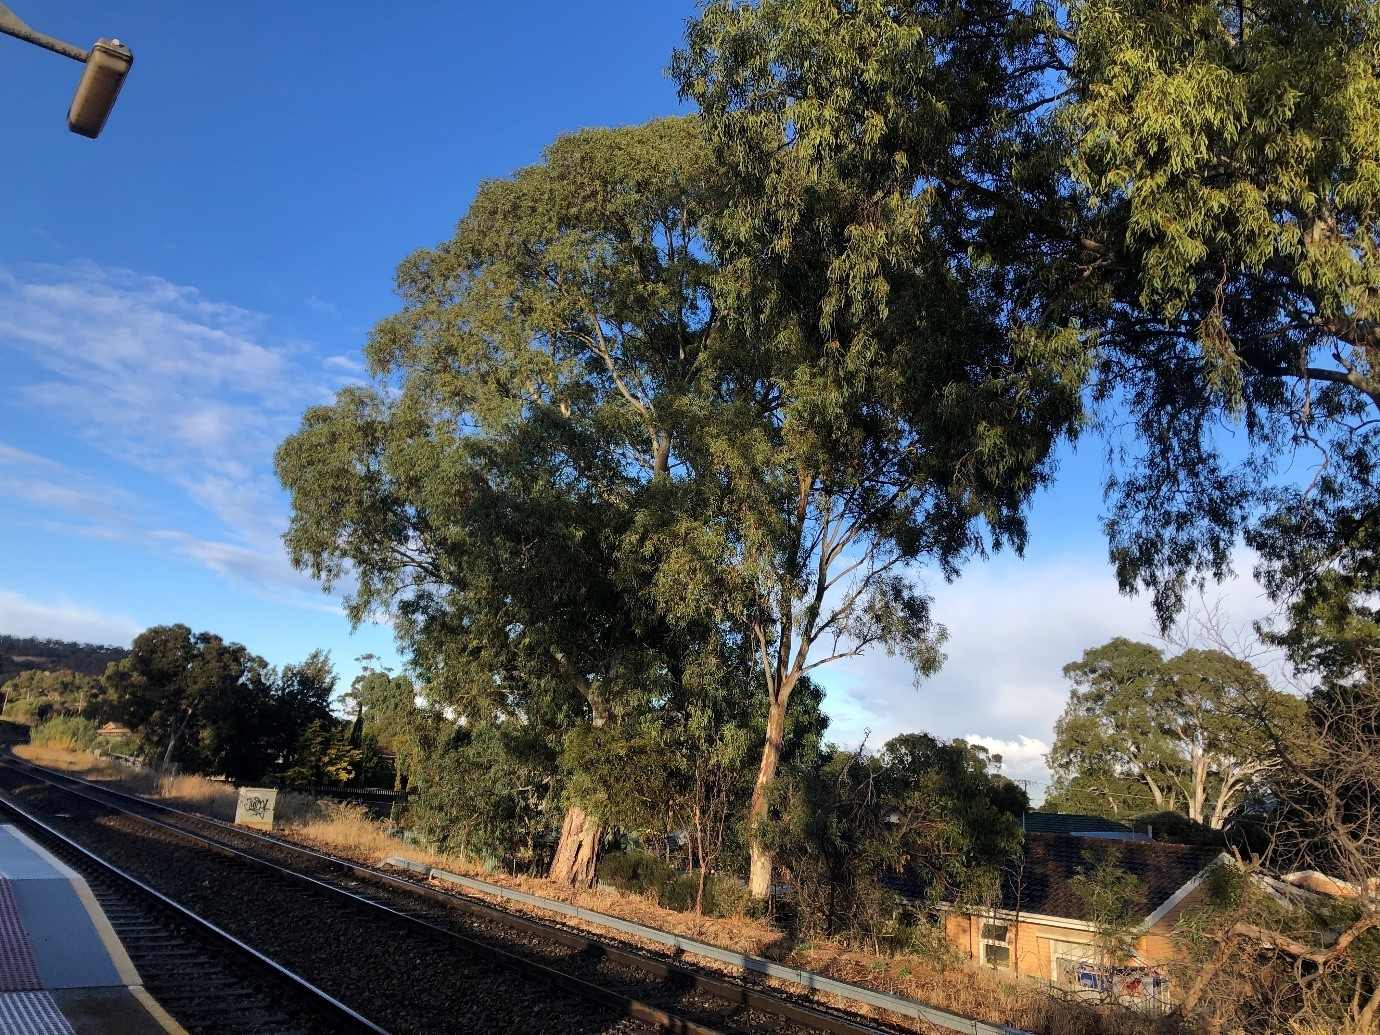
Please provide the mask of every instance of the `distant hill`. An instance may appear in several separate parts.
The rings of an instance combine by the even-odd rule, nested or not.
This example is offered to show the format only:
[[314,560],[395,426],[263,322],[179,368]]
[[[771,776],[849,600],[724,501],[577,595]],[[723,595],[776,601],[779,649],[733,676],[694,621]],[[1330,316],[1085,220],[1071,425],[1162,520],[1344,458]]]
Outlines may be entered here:
[[128,648],[80,643],[50,639],[25,638],[0,635],[0,684],[24,671],[34,669],[49,671],[64,669],[90,675],[102,675],[110,662],[121,660],[130,654]]

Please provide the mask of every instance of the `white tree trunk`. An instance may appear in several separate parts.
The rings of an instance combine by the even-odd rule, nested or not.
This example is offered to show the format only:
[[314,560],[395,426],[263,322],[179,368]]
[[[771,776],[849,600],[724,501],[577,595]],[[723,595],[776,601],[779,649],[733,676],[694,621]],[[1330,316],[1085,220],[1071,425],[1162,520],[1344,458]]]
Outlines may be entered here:
[[749,819],[750,827],[749,846],[750,860],[749,893],[754,900],[764,900],[770,896],[773,861],[772,853],[763,845],[757,826],[767,815],[770,791],[776,777],[783,748],[785,719],[789,694],[789,689],[771,695],[767,724],[766,741],[750,805]]

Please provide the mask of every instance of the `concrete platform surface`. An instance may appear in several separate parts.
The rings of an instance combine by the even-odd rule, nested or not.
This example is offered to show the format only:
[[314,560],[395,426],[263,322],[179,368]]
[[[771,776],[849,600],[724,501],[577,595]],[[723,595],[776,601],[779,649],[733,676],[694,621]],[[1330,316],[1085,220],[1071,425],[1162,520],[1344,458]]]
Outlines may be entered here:
[[83,878],[11,825],[0,825],[0,1035],[187,1035],[146,995],[137,971]]

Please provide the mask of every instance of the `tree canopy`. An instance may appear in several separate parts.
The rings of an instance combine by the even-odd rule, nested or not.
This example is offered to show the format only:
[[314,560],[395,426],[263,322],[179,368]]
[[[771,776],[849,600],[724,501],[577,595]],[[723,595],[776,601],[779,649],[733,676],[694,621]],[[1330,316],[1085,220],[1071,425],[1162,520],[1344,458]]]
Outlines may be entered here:
[[1166,660],[1160,648],[1117,637],[1063,669],[1073,685],[1068,703],[1055,728],[1055,741],[1047,758],[1054,776],[1049,798],[1054,807],[1124,816],[1177,810],[1198,823],[1221,830],[1262,777],[1282,765],[1276,746],[1278,731],[1302,725],[1306,709],[1302,699],[1274,689],[1255,667],[1220,651],[1192,649]]
[[[343,391],[333,406],[314,410],[279,452],[279,473],[294,496],[294,523],[287,539],[295,562],[328,581],[350,568],[357,582],[352,614],[389,607],[424,673],[466,697],[452,702],[473,715],[480,699],[553,687],[600,727],[683,670],[702,644],[756,659],[768,703],[766,740],[751,812],[760,820],[776,773],[792,691],[812,668],[876,644],[907,655],[921,675],[937,665],[939,639],[913,566],[924,559],[951,574],[976,549],[1024,540],[1024,503],[1046,476],[1050,451],[1077,411],[1077,388],[1012,341],[986,272],[969,268],[940,217],[925,227],[927,263],[893,270],[888,306],[845,319],[794,302],[826,289],[863,199],[839,180],[818,196],[825,234],[779,269],[755,265],[772,255],[711,152],[698,119],[675,119],[614,131],[583,131],[552,144],[543,163],[485,186],[447,245],[412,256],[399,270],[403,310],[377,327],[368,351],[378,386]],[[768,858],[755,848],[753,891],[766,894]]]
[[261,775],[268,761],[262,744],[271,705],[270,672],[266,662],[235,642],[228,644],[214,633],[193,633],[188,626],[178,625],[152,627],[135,638],[129,656],[108,668],[104,680],[110,694],[106,714],[137,732],[145,756],[184,765],[191,771],[223,774],[237,779]]
[[[1380,12],[1365,0],[1278,0],[1248,5],[1206,1],[1170,8],[1138,0],[1070,4],[1075,46],[1067,77],[1072,93],[1066,112],[1072,168],[1089,215],[1082,221],[1107,290],[1093,338],[1101,356],[1100,394],[1130,414],[1142,444],[1131,472],[1117,482],[1109,529],[1114,559],[1125,585],[1138,581],[1157,591],[1163,618],[1179,603],[1185,576],[1197,567],[1221,574],[1243,528],[1281,600],[1347,553],[1359,533],[1372,534],[1376,500],[1372,474],[1380,351],[1380,162]],[[1317,472],[1290,487],[1271,476],[1296,464]]]
[[[1150,588],[1166,624],[1181,605],[1188,581],[1225,574],[1243,532],[1262,558],[1262,571],[1280,601],[1351,559],[1378,512],[1370,461],[1375,431],[1380,166],[1374,160],[1380,140],[1380,15],[1367,0],[1279,0],[1246,6],[1215,0],[1173,6],[1129,0],[1055,4],[970,0],[956,4],[821,0],[706,3],[672,65],[684,93],[698,103],[732,186],[724,258],[745,272],[739,282],[769,323],[772,293],[789,280],[797,289],[778,296],[847,354],[854,338],[868,356],[881,340],[877,327],[905,309],[905,284],[929,263],[961,293],[988,301],[1015,364],[1027,359],[1069,391],[1046,396],[1070,410],[1059,426],[1077,428],[1080,386],[1113,436],[1107,531],[1121,586]],[[948,298],[929,278],[928,299]]]

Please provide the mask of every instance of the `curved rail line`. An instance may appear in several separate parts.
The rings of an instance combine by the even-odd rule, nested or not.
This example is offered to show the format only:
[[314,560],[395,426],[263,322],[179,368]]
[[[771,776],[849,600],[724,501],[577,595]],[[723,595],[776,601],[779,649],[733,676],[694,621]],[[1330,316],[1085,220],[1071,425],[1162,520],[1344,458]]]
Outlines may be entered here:
[[755,1030],[747,1016],[762,1013],[776,1019],[758,1027],[775,1028],[783,1022],[799,1029],[843,1035],[875,1035],[888,1030],[842,1014],[832,1013],[646,953],[634,951],[568,928],[521,916],[367,866],[121,792],[10,758],[4,763],[19,772],[200,843],[206,848],[329,894],[339,895],[452,941],[469,952],[493,957],[533,977],[613,1008],[655,1029],[697,1035],[711,1035],[722,1030],[699,1022],[487,944],[374,899],[189,830],[178,824],[167,824],[141,812],[167,813],[182,822],[215,829],[217,833],[269,847],[276,853],[288,853],[341,876],[367,881],[386,890],[433,902],[530,936],[572,948],[585,958],[599,958],[617,966],[634,968],[669,985],[715,998],[727,1006],[728,1027],[735,1031]]
[[[55,829],[8,797],[0,797],[0,805],[21,828],[85,877],[99,898],[107,898],[111,889],[122,902],[135,901],[137,914],[147,916],[150,911],[171,918],[179,927],[193,931],[193,942],[199,942],[268,980],[276,995],[286,993],[322,1024],[322,1030],[369,1035],[388,1035],[386,1030],[373,1023],[296,974],[136,878],[105,861]],[[265,1031],[266,1017],[281,1011],[282,1003],[258,1002],[254,991],[234,981],[210,988],[203,986],[197,991],[202,1000],[200,1012],[214,1011],[235,1026],[241,1018]],[[167,992],[205,978],[204,974],[186,971],[186,959],[182,960],[183,980],[172,983],[171,988],[151,990],[162,1006],[169,1008]],[[156,937],[171,938],[176,945],[184,947],[189,940],[182,933],[170,933],[168,925],[160,925]],[[128,917],[122,922],[112,916],[112,926],[130,949],[125,930],[132,924]],[[188,1019],[174,1008],[172,1012],[180,1022]],[[131,952],[138,967],[141,953]]]

